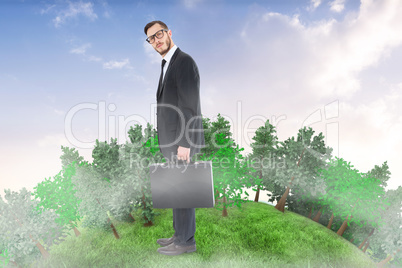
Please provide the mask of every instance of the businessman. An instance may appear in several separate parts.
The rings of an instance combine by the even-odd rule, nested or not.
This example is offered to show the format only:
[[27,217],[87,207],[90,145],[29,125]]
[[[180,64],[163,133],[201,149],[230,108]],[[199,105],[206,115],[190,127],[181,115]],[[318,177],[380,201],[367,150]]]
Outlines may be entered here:
[[[202,124],[200,100],[200,79],[197,65],[191,56],[181,51],[174,43],[172,39],[172,31],[168,29],[167,25],[161,21],[152,21],[145,26],[144,32],[147,36],[146,41],[162,56],[161,73],[156,96],[157,102],[157,131],[160,150],[167,161],[174,161],[177,157],[177,160],[189,162],[194,155],[200,152],[200,149],[205,146],[204,134]],[[173,227],[175,231],[174,235],[170,238],[164,238],[156,240],[162,247],[158,249],[159,253],[167,255],[178,255],[184,253],[194,252],[196,249],[196,242],[194,238],[196,228],[195,217],[195,208],[178,208],[173,210]]]

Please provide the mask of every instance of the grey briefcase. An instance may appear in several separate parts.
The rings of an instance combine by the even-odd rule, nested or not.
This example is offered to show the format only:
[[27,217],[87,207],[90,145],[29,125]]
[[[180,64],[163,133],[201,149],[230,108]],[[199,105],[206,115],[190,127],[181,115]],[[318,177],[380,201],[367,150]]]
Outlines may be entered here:
[[212,161],[200,161],[198,162],[192,162],[188,163],[184,162],[175,163],[171,162],[167,163],[154,164],[150,165],[150,172],[152,199],[154,208],[210,208],[215,206],[212,169]]

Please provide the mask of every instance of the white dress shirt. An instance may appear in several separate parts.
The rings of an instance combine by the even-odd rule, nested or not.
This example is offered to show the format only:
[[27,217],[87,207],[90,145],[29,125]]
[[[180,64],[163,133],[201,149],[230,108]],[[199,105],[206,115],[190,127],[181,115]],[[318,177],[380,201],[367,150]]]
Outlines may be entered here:
[[175,44],[168,52],[163,59],[167,61],[166,62],[163,69],[163,75],[162,82],[165,76],[165,74],[168,68],[172,57],[177,48],[177,47]]

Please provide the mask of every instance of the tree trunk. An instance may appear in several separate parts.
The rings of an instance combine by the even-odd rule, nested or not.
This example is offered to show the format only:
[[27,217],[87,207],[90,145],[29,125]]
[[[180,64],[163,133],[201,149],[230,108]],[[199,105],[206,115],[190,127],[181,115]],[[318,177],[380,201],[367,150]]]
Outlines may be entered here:
[[48,251],[47,251],[39,241],[35,240],[31,234],[29,234],[29,236],[33,242],[36,242],[36,246],[40,251],[40,252],[44,259],[47,259],[50,255]]
[[[281,211],[282,212],[284,212],[284,209],[287,197],[289,193],[290,189],[290,188],[288,185],[287,187],[284,194],[283,195],[276,205],[275,208]],[[291,181],[293,181],[294,177],[292,177]]]
[[114,226],[109,217],[108,218],[108,224],[109,222],[112,229],[114,235],[116,239],[119,239],[120,238]]
[[391,260],[392,256],[390,254],[388,257],[381,261],[382,262],[377,263],[377,267],[381,268],[387,263]]
[[[337,232],[338,235],[342,236],[348,225],[347,224],[349,216],[350,215],[348,215],[343,223]],[[354,216],[349,217],[351,218]]]
[[77,238],[80,234],[81,234],[78,229],[74,226],[71,220],[69,221],[70,223],[73,227],[74,232]]
[[331,228],[334,218],[334,214],[332,213],[330,220],[327,226],[328,229],[332,229]]
[[[115,239],[119,239],[119,236],[116,230],[109,217],[108,215],[107,218],[108,223],[111,223],[111,227],[115,237],[117,238]],[[97,198],[96,199],[98,203],[101,207],[103,210],[104,208],[101,204]]]
[[[144,214],[144,218],[146,222],[147,221],[143,226],[145,227],[149,227],[153,225],[152,221],[150,221]],[[143,191],[143,188],[142,191],[143,195],[142,199],[144,207],[144,210],[146,210],[145,195]]]
[[[260,189],[258,185],[257,190],[254,202],[258,202],[259,200]],[[260,166],[259,180],[260,179],[262,178],[262,166]],[[261,160],[262,162],[262,158],[261,156]]]
[[38,242],[36,244],[37,248],[41,251],[40,252],[44,258],[45,259],[47,259],[50,255],[48,251],[46,251],[44,247]]
[[[377,267],[381,268],[387,263],[391,260],[392,256],[392,255],[391,253],[388,257],[381,261],[382,262],[377,263]],[[395,255],[401,250],[399,249],[393,254]]]
[[[287,186],[285,193],[283,195],[275,207],[277,209],[281,211],[282,212],[284,212],[284,209],[286,201],[288,195],[290,190],[290,186]],[[302,158],[303,154],[305,150],[305,147],[302,152],[298,162],[297,165],[299,167],[300,162]],[[294,175],[291,179],[291,182],[288,184],[291,185],[294,179]]]
[[15,261],[9,261],[12,263],[17,267],[22,268],[22,267],[18,265]]
[[313,217],[313,221],[317,222],[318,223],[320,218],[322,214],[322,208],[320,208],[318,212],[314,218]]
[[81,234],[77,228],[75,226],[73,229],[76,236],[77,237]]
[[260,189],[258,186],[257,190],[254,202],[258,202],[259,200]]
[[215,205],[219,204],[218,203],[219,196],[219,192],[217,189],[215,196]]
[[313,205],[312,205],[309,213],[308,218],[311,219],[313,207]]
[[226,207],[226,203],[225,188],[223,191],[223,202],[224,208],[222,212],[222,215],[223,217],[227,217],[228,215],[227,209]]
[[363,246],[367,241],[370,236],[373,235],[375,229],[373,228],[372,230],[366,239],[360,244],[358,248],[361,249]]
[[366,245],[363,250],[364,254],[365,253],[369,245],[369,240],[366,244]]
[[[45,250],[45,248],[41,245],[39,241],[35,240],[31,234],[29,234],[29,236],[33,242],[36,242],[36,245],[40,251],[40,252],[44,258],[45,259],[46,259],[50,256],[49,252]],[[18,223],[21,227],[23,226],[21,222],[19,220],[15,215],[13,212],[13,216],[14,218]]]
[[131,218],[132,222],[135,222],[135,218],[133,217],[131,213],[129,213],[129,217]]

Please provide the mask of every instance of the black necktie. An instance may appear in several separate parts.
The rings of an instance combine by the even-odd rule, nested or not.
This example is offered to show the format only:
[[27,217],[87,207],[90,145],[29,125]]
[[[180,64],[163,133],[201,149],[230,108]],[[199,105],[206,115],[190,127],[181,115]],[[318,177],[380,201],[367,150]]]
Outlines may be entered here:
[[157,97],[158,97],[161,91],[162,86],[163,74],[163,68],[166,62],[166,61],[164,58],[162,61],[161,68],[161,72],[159,81],[158,88]]

